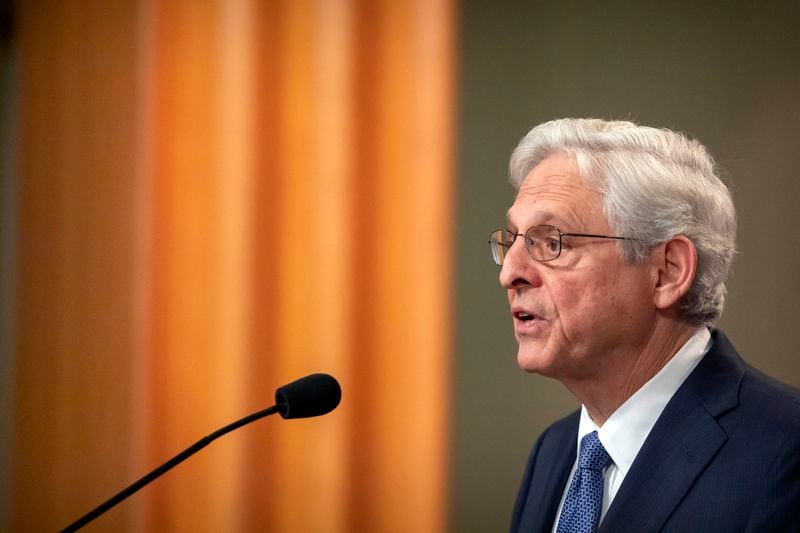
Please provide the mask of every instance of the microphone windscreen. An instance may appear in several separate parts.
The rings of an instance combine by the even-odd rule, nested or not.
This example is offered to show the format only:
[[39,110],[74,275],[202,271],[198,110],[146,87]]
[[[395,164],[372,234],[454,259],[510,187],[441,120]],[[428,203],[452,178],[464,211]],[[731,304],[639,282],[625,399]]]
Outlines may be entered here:
[[341,389],[337,380],[328,374],[318,373],[306,376],[277,389],[275,393],[275,399],[280,414],[284,419],[313,417],[326,414],[337,407],[341,398]]

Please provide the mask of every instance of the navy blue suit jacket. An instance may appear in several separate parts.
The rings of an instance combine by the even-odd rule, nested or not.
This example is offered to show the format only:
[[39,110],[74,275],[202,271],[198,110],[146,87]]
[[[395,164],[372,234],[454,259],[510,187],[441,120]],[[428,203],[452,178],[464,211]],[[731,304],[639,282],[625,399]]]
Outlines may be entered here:
[[[712,347],[669,402],[647,438],[599,527],[598,532],[677,532],[800,531],[800,391],[776,381],[746,364],[721,332],[714,331]],[[511,525],[511,532],[550,532],[556,517],[557,509],[575,458],[579,417],[578,411],[550,426],[534,444],[517,498]]]

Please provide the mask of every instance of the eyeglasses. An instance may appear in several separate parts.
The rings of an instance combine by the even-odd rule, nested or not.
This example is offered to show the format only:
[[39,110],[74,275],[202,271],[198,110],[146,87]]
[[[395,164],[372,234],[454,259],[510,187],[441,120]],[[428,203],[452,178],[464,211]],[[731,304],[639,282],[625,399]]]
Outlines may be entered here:
[[526,247],[531,257],[535,260],[541,262],[552,261],[560,256],[562,249],[562,240],[563,236],[598,238],[620,240],[636,240],[625,237],[577,233],[567,233],[560,231],[557,227],[549,225],[537,225],[530,228],[523,234],[516,234],[506,229],[498,229],[491,233],[489,242],[494,262],[498,265],[502,266],[508,251],[514,243],[517,237],[523,236]]

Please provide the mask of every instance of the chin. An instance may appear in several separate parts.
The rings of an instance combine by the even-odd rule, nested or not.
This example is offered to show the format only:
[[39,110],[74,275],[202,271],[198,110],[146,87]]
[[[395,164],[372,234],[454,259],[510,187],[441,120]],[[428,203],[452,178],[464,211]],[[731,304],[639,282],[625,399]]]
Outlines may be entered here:
[[547,377],[553,377],[557,374],[554,358],[541,349],[533,349],[533,347],[525,347],[520,345],[517,357],[518,366],[527,373],[538,374]]

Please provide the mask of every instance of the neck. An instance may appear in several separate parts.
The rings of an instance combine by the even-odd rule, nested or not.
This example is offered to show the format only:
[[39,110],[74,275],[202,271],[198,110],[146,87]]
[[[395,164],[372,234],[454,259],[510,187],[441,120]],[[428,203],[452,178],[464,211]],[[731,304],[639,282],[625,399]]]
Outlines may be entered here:
[[607,360],[609,364],[603,368],[602,374],[592,376],[585,379],[562,381],[569,391],[582,403],[597,426],[601,427],[610,416],[637,391],[664,367],[696,331],[698,327],[682,322],[674,322],[663,327],[657,327],[645,338],[644,342],[622,349],[618,353],[610,355]]

